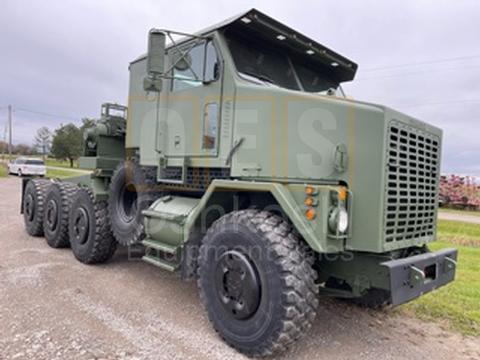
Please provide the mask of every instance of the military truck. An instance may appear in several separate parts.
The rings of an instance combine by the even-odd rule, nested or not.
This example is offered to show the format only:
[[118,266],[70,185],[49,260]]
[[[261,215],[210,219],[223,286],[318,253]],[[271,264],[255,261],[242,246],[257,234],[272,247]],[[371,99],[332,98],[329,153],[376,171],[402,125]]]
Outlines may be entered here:
[[85,156],[80,159],[80,166],[93,171],[88,175],[59,181],[38,179],[24,181],[22,209],[28,234],[45,237],[52,248],[70,246],[76,259],[89,265],[110,260],[117,246],[143,246],[145,262],[198,282],[199,294],[213,327],[228,344],[249,356],[265,356],[283,351],[309,330],[317,312],[319,294],[345,299],[366,306],[399,305],[454,280],[457,252],[454,248],[430,253],[427,245],[435,240],[442,136],[442,130],[384,106],[349,99],[344,95],[340,84],[353,80],[358,64],[264,14],[253,9],[195,34],[153,29],[148,34],[148,52],[131,62],[128,108],[106,103],[96,127],[85,133]]

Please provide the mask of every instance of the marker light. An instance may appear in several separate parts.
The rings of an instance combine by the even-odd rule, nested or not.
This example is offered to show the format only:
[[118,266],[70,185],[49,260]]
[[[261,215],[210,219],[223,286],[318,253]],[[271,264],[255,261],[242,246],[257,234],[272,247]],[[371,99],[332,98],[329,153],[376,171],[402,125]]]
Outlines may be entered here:
[[338,199],[341,201],[345,201],[347,197],[347,191],[345,187],[341,187],[338,193]]
[[307,197],[304,202],[305,205],[308,206],[313,206],[314,204],[314,199],[311,197]]
[[314,209],[310,208],[306,210],[305,215],[307,219],[308,220],[312,220],[316,217],[316,213]]

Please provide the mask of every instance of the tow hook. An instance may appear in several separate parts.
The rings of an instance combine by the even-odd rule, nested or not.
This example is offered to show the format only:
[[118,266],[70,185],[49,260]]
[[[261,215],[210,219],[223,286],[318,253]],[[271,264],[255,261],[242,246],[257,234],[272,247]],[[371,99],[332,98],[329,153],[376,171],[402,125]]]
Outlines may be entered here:
[[449,257],[445,257],[444,268],[443,267],[444,273],[448,273],[451,271],[455,270],[457,265],[457,261]]
[[423,271],[412,265],[411,267],[410,265],[410,270],[409,283],[412,288],[418,285],[423,284],[426,278],[424,271]]

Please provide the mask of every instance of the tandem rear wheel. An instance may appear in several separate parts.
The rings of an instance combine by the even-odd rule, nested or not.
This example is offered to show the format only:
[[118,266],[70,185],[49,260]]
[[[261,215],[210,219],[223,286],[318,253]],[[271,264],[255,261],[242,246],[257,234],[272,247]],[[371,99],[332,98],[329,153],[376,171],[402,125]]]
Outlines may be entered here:
[[111,232],[107,206],[106,201],[96,201],[91,190],[87,188],[80,188],[73,197],[69,218],[69,237],[72,250],[76,259],[83,263],[88,264],[102,263],[110,259],[116,251],[117,244]]

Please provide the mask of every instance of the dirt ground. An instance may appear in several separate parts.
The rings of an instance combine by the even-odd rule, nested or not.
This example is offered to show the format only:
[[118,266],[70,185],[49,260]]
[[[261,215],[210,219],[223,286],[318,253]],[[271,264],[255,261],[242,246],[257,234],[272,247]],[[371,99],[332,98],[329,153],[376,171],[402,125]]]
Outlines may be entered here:
[[[195,284],[181,282],[176,276],[139,261],[129,261],[125,249],[119,251],[111,262],[100,266],[86,266],[76,261],[69,249],[57,250],[49,248],[43,238],[31,238],[23,231],[23,219],[19,213],[20,191],[20,179],[12,177],[0,180],[0,359],[239,359],[244,358],[222,342],[211,328],[200,305]],[[281,358],[288,359],[480,359],[480,339],[464,337],[444,330],[438,325],[398,315],[392,310],[377,312],[368,311],[333,300],[322,298],[317,319],[311,331],[287,353]]]

